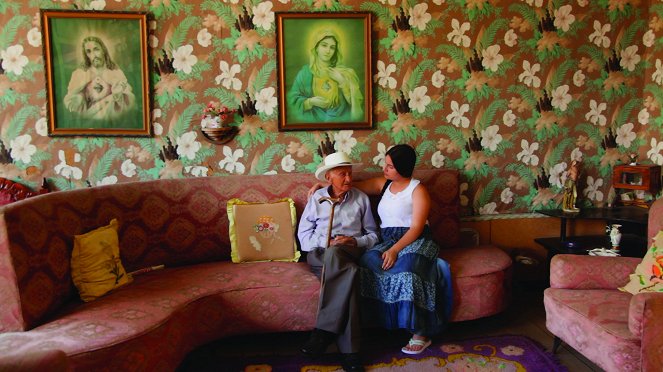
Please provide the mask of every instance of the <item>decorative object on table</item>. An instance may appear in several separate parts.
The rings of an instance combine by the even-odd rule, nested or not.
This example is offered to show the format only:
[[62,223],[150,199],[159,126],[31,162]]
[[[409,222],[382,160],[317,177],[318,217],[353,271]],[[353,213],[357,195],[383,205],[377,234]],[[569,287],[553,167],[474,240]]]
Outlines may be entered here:
[[619,245],[621,241],[622,235],[619,229],[622,225],[618,224],[613,224],[609,226],[609,234],[611,245],[613,250],[618,251],[619,251]]
[[49,131],[49,136],[151,136],[148,53],[147,40],[147,12],[72,11],[64,10],[41,10],[40,16],[44,39],[44,52],[46,91]]
[[579,170],[579,166],[577,161],[573,160],[569,169],[568,172],[567,178],[564,185],[564,191],[562,205],[562,210],[567,213],[577,213],[581,210],[576,207],[577,193],[577,181]]
[[629,154],[629,165],[633,166],[637,165],[637,159],[638,155],[636,153],[633,153]]
[[661,189],[661,166],[657,165],[616,165],[613,170],[612,182],[617,194],[616,205],[633,205],[646,208],[652,203],[658,193]]
[[592,249],[587,251],[589,256],[604,256],[615,257],[620,256],[620,253],[618,253],[618,250],[612,249],[608,249],[601,247],[602,248],[598,248]]
[[373,129],[372,109],[372,49],[371,42],[372,12],[301,13],[297,12],[276,12],[277,70],[279,121],[279,131],[342,129]]
[[231,109],[217,102],[211,101],[205,108],[201,117],[201,132],[206,139],[211,142],[217,144],[223,144],[232,140],[238,132],[238,127],[230,125],[235,122],[235,114],[237,113],[237,109]]
[[[362,357],[363,363],[367,370],[383,371],[392,370],[415,371],[434,371],[438,370],[451,371],[546,371],[556,372],[568,371],[555,357],[542,346],[528,337],[517,335],[504,335],[448,342],[436,342],[419,355],[405,355],[393,348],[366,351]],[[213,357],[207,358],[215,367],[222,363],[228,370],[253,371],[341,371],[338,354],[328,353],[313,361],[300,356],[284,355],[253,355],[242,357],[224,357],[222,361]]]

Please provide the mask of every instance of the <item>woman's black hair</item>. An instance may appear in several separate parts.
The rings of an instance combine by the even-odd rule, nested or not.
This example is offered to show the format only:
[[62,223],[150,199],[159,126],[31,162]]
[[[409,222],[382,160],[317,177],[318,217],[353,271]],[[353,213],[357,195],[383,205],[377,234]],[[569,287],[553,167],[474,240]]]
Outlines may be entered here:
[[389,155],[392,161],[395,168],[400,175],[407,178],[411,177],[415,166],[416,160],[416,152],[410,145],[404,144],[398,144],[389,149],[386,153],[386,155]]

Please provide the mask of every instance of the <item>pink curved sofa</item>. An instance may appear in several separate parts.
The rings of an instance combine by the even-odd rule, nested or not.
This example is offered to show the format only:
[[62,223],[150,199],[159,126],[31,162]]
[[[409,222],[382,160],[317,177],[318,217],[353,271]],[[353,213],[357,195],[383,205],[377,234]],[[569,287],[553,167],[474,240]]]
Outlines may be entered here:
[[[24,356],[51,350],[57,355],[66,354],[67,364],[75,370],[174,370],[191,349],[220,338],[240,334],[311,330],[315,322],[319,283],[305,263],[255,263],[235,264],[231,262],[226,201],[235,197],[250,201],[269,201],[292,196],[299,214],[303,210],[308,189],[316,180],[309,174],[285,174],[269,176],[235,176],[145,181],[58,192],[37,196],[0,208],[0,370]],[[436,239],[444,249],[441,255],[451,263],[454,294],[453,322],[493,315],[503,310],[509,301],[511,259],[496,247],[459,247],[459,191],[458,172],[451,170],[421,170],[415,174],[430,190],[433,205],[430,220]],[[70,256],[73,236],[107,224],[113,217],[118,219],[122,263],[128,272],[163,263],[167,268],[136,276],[132,283],[90,303],[81,302],[70,277]],[[360,179],[371,174],[359,172],[355,177]]]
[[[634,295],[617,290],[629,281],[629,277],[642,260],[641,258],[584,256],[563,254],[554,256],[551,262],[550,273],[550,287],[544,291],[544,302],[546,313],[546,328],[556,336],[556,341],[563,341],[603,369],[609,372],[644,371],[659,372],[663,370],[663,293],[641,293]],[[648,243],[663,227],[663,197],[652,205],[649,212],[648,229]]]

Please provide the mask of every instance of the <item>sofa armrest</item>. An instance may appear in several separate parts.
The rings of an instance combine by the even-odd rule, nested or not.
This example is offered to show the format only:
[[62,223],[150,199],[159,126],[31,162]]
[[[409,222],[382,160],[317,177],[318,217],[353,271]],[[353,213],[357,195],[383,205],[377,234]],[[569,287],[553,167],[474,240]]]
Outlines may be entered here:
[[641,349],[642,371],[648,371],[658,370],[663,364],[663,337],[663,319],[660,314],[663,314],[663,293],[655,292],[648,292],[634,295],[630,301],[629,310],[629,329],[635,336],[639,336],[641,340]]
[[0,357],[0,372],[33,372],[42,371],[65,372],[72,370],[67,355],[61,350],[46,349],[44,350],[35,350],[19,354],[5,354]]
[[550,264],[550,287],[555,288],[578,289],[615,289],[624,285],[628,282],[630,274],[634,273],[636,265],[641,262],[641,258],[591,256],[567,254],[558,254],[553,257]]

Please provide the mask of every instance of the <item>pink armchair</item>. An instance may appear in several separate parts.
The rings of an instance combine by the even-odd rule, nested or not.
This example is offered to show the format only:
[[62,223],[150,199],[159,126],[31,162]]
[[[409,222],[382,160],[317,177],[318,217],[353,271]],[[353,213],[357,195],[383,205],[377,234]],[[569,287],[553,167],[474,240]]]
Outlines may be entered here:
[[[641,259],[624,257],[605,257],[570,255],[554,255],[550,267],[550,287],[544,291],[544,303],[546,314],[546,328],[555,335],[554,353],[562,340],[594,363],[607,371],[662,371],[663,364],[663,293],[643,293],[635,295],[619,291],[618,288],[626,284]],[[648,236],[650,244],[654,235],[663,228],[663,197],[654,203],[649,211]]]

